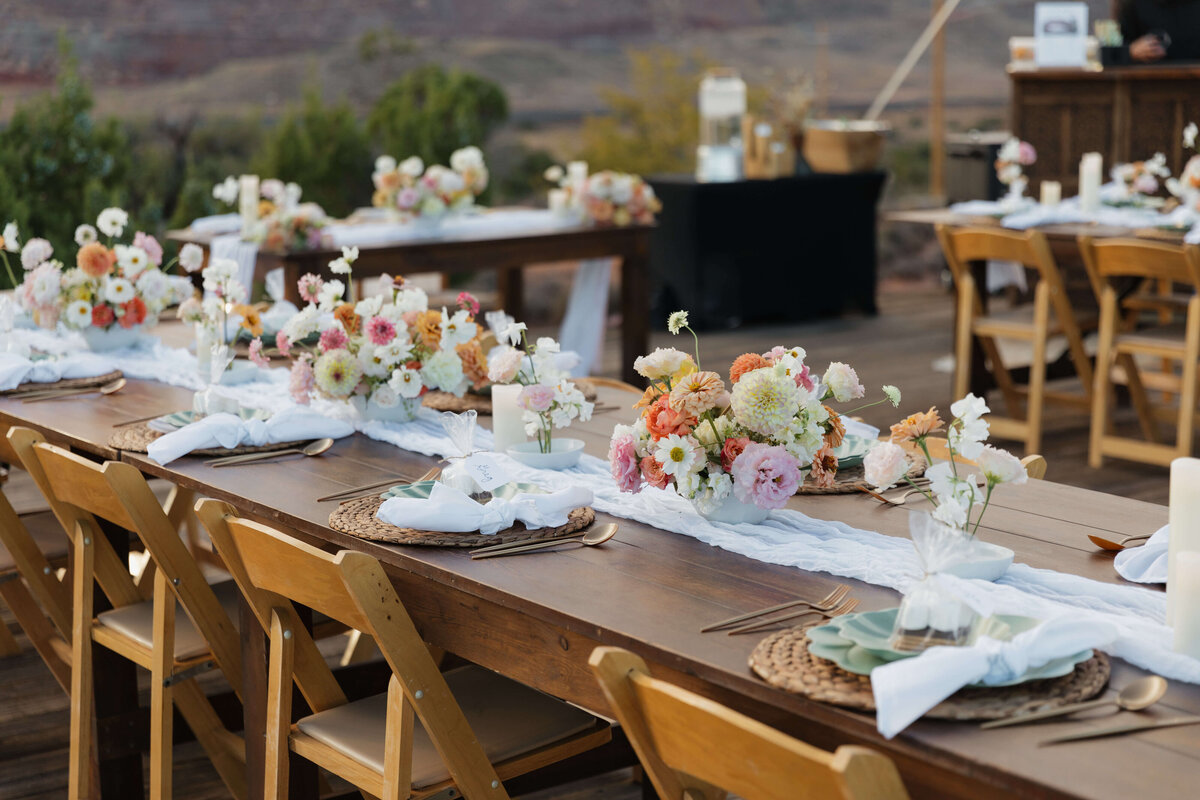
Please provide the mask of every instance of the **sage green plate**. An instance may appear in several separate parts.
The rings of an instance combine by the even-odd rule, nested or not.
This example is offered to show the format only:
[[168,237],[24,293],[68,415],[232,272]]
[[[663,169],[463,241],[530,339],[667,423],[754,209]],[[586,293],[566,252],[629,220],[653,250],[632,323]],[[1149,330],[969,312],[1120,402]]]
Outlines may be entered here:
[[[395,497],[399,497],[415,499],[424,499],[428,498],[436,481],[423,481],[415,483],[394,485],[382,493],[380,497],[385,500]],[[492,492],[492,496],[507,499],[521,493],[541,494],[545,491],[534,485],[522,483],[509,483],[497,488]]]
[[[171,413],[157,418],[153,422],[160,423],[177,429],[198,421],[202,416],[194,411],[188,410]],[[270,413],[263,409],[253,409],[241,408],[238,412],[239,417],[244,420],[257,419],[265,420],[270,418]]]
[[846,435],[840,445],[834,449],[834,454],[838,459],[838,465],[839,469],[860,465],[875,440],[855,435]]
[[[843,669],[856,674],[869,675],[873,669],[893,661],[916,656],[916,652],[895,650],[889,644],[898,608],[848,615],[834,619],[828,624],[808,630],[809,651],[819,657],[832,661]],[[973,634],[973,638],[986,633],[993,638],[1006,641],[1016,634],[1035,627],[1040,621],[1035,619],[1010,615],[997,615],[984,621]],[[1029,670],[1017,679],[993,686],[1015,685],[1029,681],[1058,677],[1069,674],[1075,666],[1091,657],[1092,650],[1084,650],[1067,657],[1054,660],[1038,668]]]

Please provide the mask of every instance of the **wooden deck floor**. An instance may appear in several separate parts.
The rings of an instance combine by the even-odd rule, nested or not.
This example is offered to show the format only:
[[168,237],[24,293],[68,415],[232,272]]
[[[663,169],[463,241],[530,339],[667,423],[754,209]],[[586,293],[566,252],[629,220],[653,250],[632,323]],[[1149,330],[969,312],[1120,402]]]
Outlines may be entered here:
[[[933,287],[891,289],[881,294],[881,315],[702,334],[701,355],[704,365],[724,371],[732,359],[744,352],[762,352],[777,344],[800,345],[808,350],[810,363],[821,368],[831,359],[856,365],[863,382],[877,395],[880,384],[900,385],[905,397],[901,410],[878,406],[863,413],[865,420],[885,428],[902,413],[936,406],[947,412],[950,398],[950,375],[934,370],[933,361],[950,353],[952,309],[949,297]],[[64,794],[67,747],[68,701],[26,642],[23,654],[0,662],[0,800],[60,799]],[[1167,469],[1110,460],[1102,470],[1086,467],[1087,419],[1082,414],[1053,410],[1048,415],[1044,453],[1049,461],[1048,479],[1165,504],[1167,497]],[[180,746],[176,752],[176,796],[182,800],[205,800],[228,797],[196,744]],[[541,800],[634,800],[642,795],[627,770],[529,796]],[[606,374],[617,374],[619,365],[615,337],[610,335],[604,362]],[[664,332],[654,336],[654,345],[691,349],[691,338],[676,338]]]

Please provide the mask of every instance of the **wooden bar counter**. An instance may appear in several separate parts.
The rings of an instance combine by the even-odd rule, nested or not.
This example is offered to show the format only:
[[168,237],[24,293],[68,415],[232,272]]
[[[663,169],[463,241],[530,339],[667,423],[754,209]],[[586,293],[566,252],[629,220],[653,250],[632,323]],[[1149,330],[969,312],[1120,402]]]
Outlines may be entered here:
[[1189,121],[1200,121],[1200,64],[1166,64],[1109,68],[1102,70],[1069,69],[1009,70],[1012,83],[1011,125],[1013,133],[1034,146],[1038,152],[1038,161],[1026,169],[1034,195],[1039,181],[1054,180],[1062,182],[1064,197],[1077,194],[1079,158],[1086,152],[1099,152],[1104,156],[1106,172],[1113,164],[1146,159],[1162,151],[1173,174],[1177,175],[1192,153],[1182,148],[1182,130]]

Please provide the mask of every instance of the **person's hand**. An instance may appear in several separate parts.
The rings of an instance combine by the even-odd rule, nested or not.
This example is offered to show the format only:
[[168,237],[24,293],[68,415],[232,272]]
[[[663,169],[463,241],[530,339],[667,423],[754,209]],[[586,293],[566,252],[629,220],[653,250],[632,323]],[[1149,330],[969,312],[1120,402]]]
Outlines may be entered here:
[[1152,34],[1146,34],[1130,44],[1130,56],[1134,61],[1143,62],[1150,62],[1162,60],[1166,56],[1166,51],[1158,37]]

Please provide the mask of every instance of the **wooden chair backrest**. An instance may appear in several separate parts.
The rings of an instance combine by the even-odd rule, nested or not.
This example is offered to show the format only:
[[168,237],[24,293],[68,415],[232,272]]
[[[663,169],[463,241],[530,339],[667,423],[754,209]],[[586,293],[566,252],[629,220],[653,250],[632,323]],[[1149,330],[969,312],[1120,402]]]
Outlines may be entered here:
[[1062,279],[1046,238],[1041,232],[1035,230],[1017,231],[986,227],[966,227],[958,228],[942,224],[935,227],[945,257],[956,282],[961,282],[962,278],[969,274],[969,262],[987,260],[1015,261],[1038,272],[1040,279],[1050,281],[1052,288],[1062,288]]
[[241,652],[237,629],[221,605],[199,566],[141,473],[131,465],[110,461],[100,465],[52,444],[38,443],[33,449],[45,473],[50,491],[58,502],[75,509],[80,518],[86,516],[99,517],[134,533],[139,537],[176,597],[210,647],[214,657],[237,694],[241,692]]
[[[1030,454],[1020,460],[1025,469],[1029,478],[1039,480],[1044,479],[1049,464],[1043,455],[1037,454]],[[947,461],[950,459],[949,443],[946,438],[929,436],[925,441],[931,458]],[[977,466],[975,461],[966,458],[959,454],[954,455],[956,462],[972,466]]]
[[1200,251],[1194,246],[1173,244],[1135,239],[1113,239],[1097,240],[1082,235],[1078,241],[1085,264],[1098,291],[1113,277],[1132,277],[1163,280],[1189,285],[1193,290],[1200,291]]
[[884,755],[862,747],[844,746],[832,753],[805,743],[708,699],[650,675],[644,662],[632,653],[615,647],[598,647],[589,659],[614,712],[661,797],[673,800],[713,796],[713,786],[750,800],[824,800],[831,798],[883,800],[908,797],[895,765]]
[[[494,769],[480,747],[437,666],[379,562],[365,553],[343,550],[334,556],[267,526],[246,519],[226,518],[225,523],[245,577],[257,588],[286,600],[300,603],[371,635],[388,663],[406,704],[419,718],[462,794],[467,797],[506,797]],[[388,731],[405,727],[396,717],[408,713],[389,702]],[[288,602],[285,617],[295,613]],[[289,636],[294,642],[297,634],[294,630]]]
[[6,463],[15,466],[19,468],[23,468],[20,458],[8,440],[8,432],[13,426],[0,422],[0,462]]

